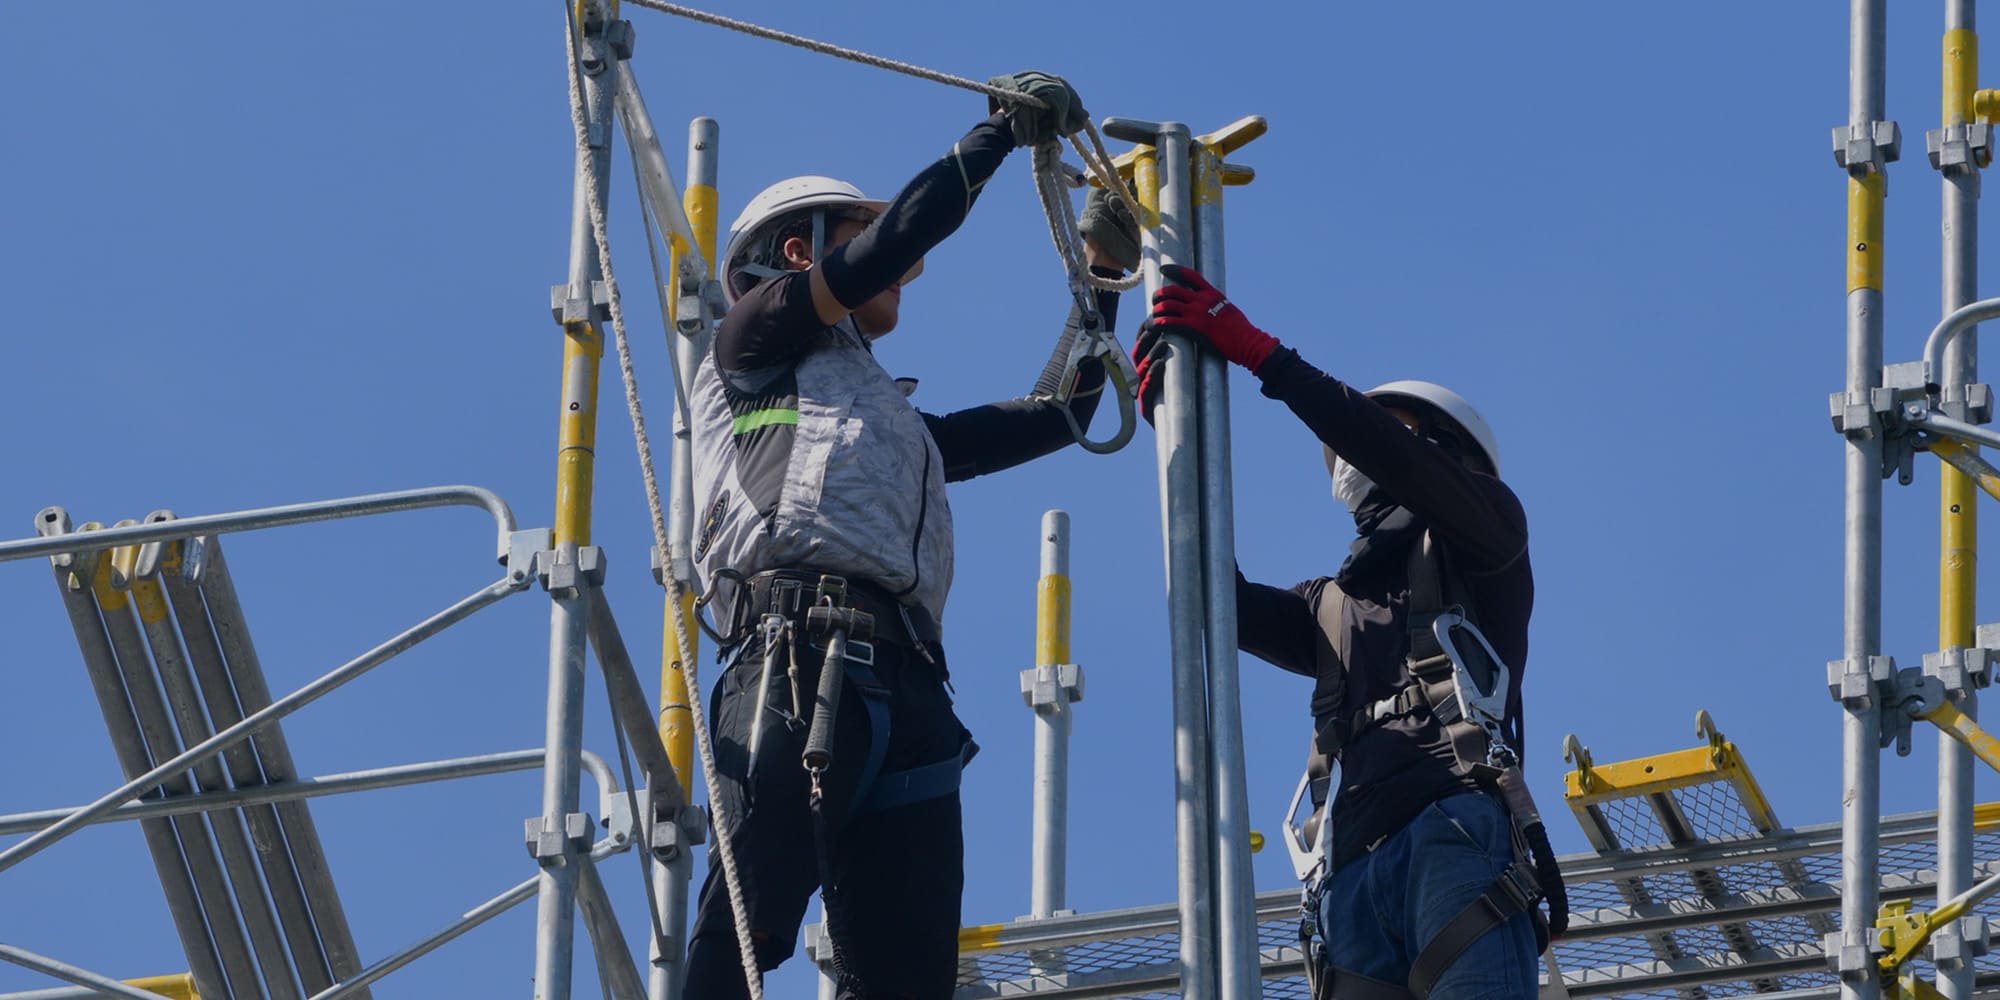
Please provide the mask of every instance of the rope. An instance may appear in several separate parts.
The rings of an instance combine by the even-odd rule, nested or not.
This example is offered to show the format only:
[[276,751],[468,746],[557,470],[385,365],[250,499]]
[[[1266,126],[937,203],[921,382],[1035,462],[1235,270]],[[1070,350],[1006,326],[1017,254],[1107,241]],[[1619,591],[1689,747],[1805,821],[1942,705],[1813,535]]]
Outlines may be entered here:
[[[661,554],[670,551],[665,516],[631,356],[619,291],[611,261],[607,223],[594,169],[580,170],[593,238],[606,287],[626,405],[631,419],[655,541]],[[683,667],[695,736],[717,831],[728,829],[725,809],[715,787],[716,767],[700,691],[696,660],[684,617],[678,613],[684,592],[680,581],[666,573],[677,648]],[[718,834],[712,847],[724,874],[750,1000],[763,1000],[761,977],[757,968],[753,939],[733,848],[726,836]],[[587,115],[580,78],[581,66],[579,31],[571,6],[565,1],[570,108],[577,153],[587,161],[590,154]]]
[[[634,5],[877,68],[980,93],[1001,102],[1046,110],[1048,104],[1032,96],[962,77],[661,0],[623,0]],[[1120,180],[1095,126],[1086,118],[1081,130],[1090,138],[1090,152],[1071,135],[1069,141],[1096,181],[1125,205],[1135,221],[1141,217],[1124,184]],[[1082,253],[1072,254],[1062,235],[1056,236],[1057,246],[1073,273],[1091,287],[1124,292],[1139,285],[1137,274],[1123,281],[1098,278],[1085,267],[1075,266]],[[1036,164],[1038,190],[1053,228],[1057,221],[1050,194],[1063,181],[1059,174],[1045,174],[1038,146]],[[1071,235],[1075,234],[1073,210],[1068,214]],[[1060,162],[1051,162],[1048,169],[1054,170]]]
[[984,94],[1000,101],[1041,109],[1047,109],[1045,102],[1022,93],[997,87],[970,79],[879,56],[660,0],[623,0],[636,6],[650,9],[850,61]]

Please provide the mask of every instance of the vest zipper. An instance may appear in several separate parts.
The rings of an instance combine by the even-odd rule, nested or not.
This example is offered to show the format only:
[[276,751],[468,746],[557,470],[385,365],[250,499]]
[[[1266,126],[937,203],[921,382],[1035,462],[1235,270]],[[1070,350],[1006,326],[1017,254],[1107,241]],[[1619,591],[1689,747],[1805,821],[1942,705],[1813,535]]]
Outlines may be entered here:
[[920,551],[924,528],[927,519],[928,497],[928,476],[931,465],[931,446],[926,442],[924,449],[924,462],[920,485],[920,499],[919,514],[911,544],[913,581],[910,586],[891,595],[900,598],[913,592],[920,585],[922,569],[920,558]]

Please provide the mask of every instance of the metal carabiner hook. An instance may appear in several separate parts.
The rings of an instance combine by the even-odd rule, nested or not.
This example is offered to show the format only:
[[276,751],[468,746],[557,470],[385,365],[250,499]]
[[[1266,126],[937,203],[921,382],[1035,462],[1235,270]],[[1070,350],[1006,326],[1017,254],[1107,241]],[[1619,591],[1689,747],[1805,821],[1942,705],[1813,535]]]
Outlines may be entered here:
[[[1134,393],[1137,381],[1136,370],[1113,335],[1099,328],[1100,318],[1093,308],[1082,312],[1082,323],[1067,359],[1060,387],[1050,399],[1059,404],[1074,441],[1085,450],[1095,454],[1110,454],[1121,450],[1136,433],[1136,422]],[[1104,366],[1106,379],[1119,414],[1119,429],[1106,441],[1092,441],[1069,407],[1081,362],[1094,356]],[[1079,293],[1079,306],[1088,294],[1086,290]]]

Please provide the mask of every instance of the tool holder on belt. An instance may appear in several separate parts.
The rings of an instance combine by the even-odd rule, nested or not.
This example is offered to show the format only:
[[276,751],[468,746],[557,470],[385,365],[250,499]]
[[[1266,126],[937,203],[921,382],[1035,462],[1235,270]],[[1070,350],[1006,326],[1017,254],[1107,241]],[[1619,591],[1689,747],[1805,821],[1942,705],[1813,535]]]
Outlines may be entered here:
[[[825,658],[820,674],[801,762],[810,775],[814,812],[818,812],[823,800],[823,777],[834,761],[833,738],[840,700],[851,662],[873,666],[874,616],[847,607],[847,580],[838,576],[822,575],[814,604],[807,610],[806,625],[807,635],[824,640]],[[863,787],[870,781],[886,748],[886,740],[871,733],[869,760],[863,775]],[[880,686],[870,673],[864,682]],[[864,690],[864,697],[877,700]]]

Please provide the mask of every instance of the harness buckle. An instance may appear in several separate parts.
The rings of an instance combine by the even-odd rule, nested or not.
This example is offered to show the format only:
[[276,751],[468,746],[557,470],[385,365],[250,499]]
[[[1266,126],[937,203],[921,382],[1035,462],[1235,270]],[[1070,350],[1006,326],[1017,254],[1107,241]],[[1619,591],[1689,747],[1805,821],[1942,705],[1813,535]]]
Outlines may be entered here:
[[1516,912],[1532,910],[1542,895],[1539,883],[1531,870],[1516,862],[1509,865],[1495,882],[1495,887],[1517,908]]
[[859,639],[849,639],[846,644],[846,657],[848,661],[871,667],[875,661],[875,647],[873,642]]

